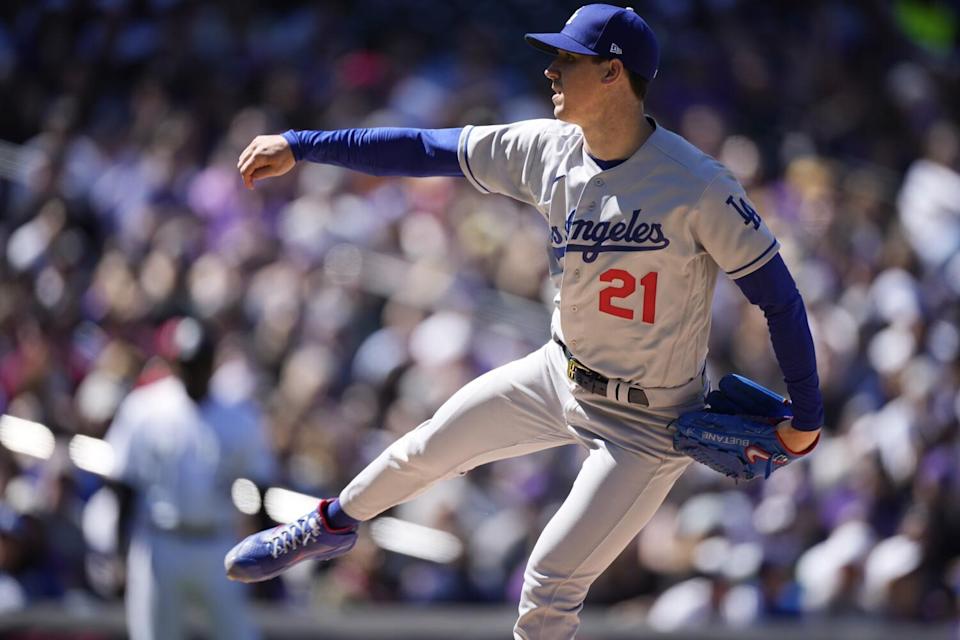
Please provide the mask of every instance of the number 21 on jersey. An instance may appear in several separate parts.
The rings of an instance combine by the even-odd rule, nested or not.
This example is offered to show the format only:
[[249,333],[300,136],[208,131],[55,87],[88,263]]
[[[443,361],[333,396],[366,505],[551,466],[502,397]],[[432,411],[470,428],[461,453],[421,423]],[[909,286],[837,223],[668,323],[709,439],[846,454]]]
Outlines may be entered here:
[[[611,286],[601,289],[599,297],[599,311],[632,321],[635,317],[634,308],[615,305],[614,300],[630,298],[637,288],[637,279],[630,273],[622,269],[612,268],[602,273],[599,277],[602,282],[611,283]],[[641,313],[641,322],[648,324],[653,324],[655,320],[656,308],[657,272],[649,272],[638,280],[643,291]]]

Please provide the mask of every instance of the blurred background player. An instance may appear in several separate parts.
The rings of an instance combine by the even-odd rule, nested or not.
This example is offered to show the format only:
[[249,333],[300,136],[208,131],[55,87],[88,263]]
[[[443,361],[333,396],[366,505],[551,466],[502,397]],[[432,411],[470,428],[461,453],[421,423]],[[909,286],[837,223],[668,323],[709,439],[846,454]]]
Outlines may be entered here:
[[231,486],[239,476],[268,482],[274,474],[272,454],[264,436],[260,416],[251,404],[233,402],[210,390],[217,348],[209,332],[197,319],[186,317],[167,321],[158,333],[158,348],[170,367],[170,374],[134,390],[121,405],[106,437],[115,453],[114,480],[122,486],[120,547],[129,539],[126,598],[127,623],[131,637],[137,640],[172,640],[185,637],[187,613],[195,603],[208,614],[208,637],[227,639],[257,639],[242,587],[223,578],[222,558],[236,534],[238,514],[231,499]]

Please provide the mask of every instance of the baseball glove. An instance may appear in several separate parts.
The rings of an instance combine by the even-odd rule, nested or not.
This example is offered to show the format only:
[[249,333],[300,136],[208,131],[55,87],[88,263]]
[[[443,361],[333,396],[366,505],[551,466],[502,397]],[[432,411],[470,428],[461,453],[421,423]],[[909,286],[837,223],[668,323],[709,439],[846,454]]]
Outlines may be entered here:
[[[706,398],[708,409],[683,414],[672,423],[674,430],[674,449],[734,479],[750,480],[757,476],[769,477],[772,472],[803,456],[785,448],[776,431],[778,424],[793,417],[789,401],[749,379],[729,373],[721,379],[718,390],[711,391]],[[803,453],[813,449],[816,443]]]

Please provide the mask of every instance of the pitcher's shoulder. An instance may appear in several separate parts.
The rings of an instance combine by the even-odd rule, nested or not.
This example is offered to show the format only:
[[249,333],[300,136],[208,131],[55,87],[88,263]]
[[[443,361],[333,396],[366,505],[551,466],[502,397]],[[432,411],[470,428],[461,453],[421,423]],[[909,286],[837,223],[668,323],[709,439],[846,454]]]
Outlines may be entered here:
[[660,126],[651,140],[658,151],[676,166],[677,171],[693,182],[701,184],[705,187],[719,177],[725,175],[733,178],[732,173],[728,168],[715,158],[703,151],[681,136]]

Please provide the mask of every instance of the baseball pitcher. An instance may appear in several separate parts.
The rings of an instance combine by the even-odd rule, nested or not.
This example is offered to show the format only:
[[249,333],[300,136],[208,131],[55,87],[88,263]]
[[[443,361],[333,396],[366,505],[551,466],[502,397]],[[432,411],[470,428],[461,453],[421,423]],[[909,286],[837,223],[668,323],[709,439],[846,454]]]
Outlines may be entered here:
[[[267,580],[305,558],[329,559],[347,552],[355,544],[357,525],[447,479],[489,462],[573,443],[585,447],[589,453],[565,501],[542,532],[527,565],[514,638],[552,640],[574,637],[587,589],[648,521],[693,458],[737,479],[765,476],[814,448],[824,419],[814,351],[801,297],[778,251],[780,245],[727,168],[645,114],[644,98],[659,69],[659,45],[649,25],[631,9],[595,3],[578,8],[559,32],[526,34],[527,43],[554,56],[544,73],[553,91],[554,119],[437,130],[392,128],[289,132],[255,138],[240,156],[238,167],[248,189],[259,180],[285,173],[301,160],[333,164],[378,175],[463,176],[480,192],[503,194],[532,206],[547,220],[551,271],[557,289],[550,338],[539,350],[479,377],[454,394],[430,419],[392,444],[340,493],[294,523],[249,536],[229,553],[224,563],[229,577],[243,581]],[[721,270],[765,313],[774,350],[790,395],[790,402],[743,378],[727,375],[711,393],[705,370],[714,286]]]

